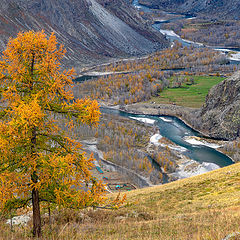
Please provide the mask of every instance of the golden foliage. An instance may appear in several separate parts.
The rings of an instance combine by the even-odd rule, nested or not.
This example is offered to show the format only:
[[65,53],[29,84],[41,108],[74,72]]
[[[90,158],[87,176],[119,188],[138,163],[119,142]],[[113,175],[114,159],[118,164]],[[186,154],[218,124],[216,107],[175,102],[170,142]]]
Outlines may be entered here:
[[69,120],[69,129],[79,123],[94,126],[98,125],[100,114],[98,101],[88,99],[74,100],[71,89],[74,70],[61,71],[60,62],[65,53],[62,45],[58,46],[54,33],[48,39],[44,31],[38,32],[29,31],[25,33],[19,33],[16,39],[10,39],[0,62],[0,89],[1,107],[0,138],[0,208],[5,209],[9,202],[23,200],[28,203],[31,198],[31,193],[34,189],[39,192],[39,200],[63,206],[80,208],[88,206],[95,206],[105,201],[105,192],[104,185],[93,178],[90,171],[93,165],[93,157],[87,158],[81,148],[81,143],[67,137],[67,133],[57,125],[54,115],[59,114]]

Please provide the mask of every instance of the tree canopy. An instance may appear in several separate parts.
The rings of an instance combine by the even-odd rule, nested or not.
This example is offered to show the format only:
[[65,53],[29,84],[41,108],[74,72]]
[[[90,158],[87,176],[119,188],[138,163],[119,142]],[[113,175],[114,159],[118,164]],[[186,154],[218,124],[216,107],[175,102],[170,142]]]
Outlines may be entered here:
[[100,114],[98,102],[90,99],[74,100],[71,88],[74,69],[61,71],[60,60],[64,57],[65,53],[63,46],[59,45],[54,34],[48,38],[43,31],[39,32],[30,31],[23,33],[19,33],[15,39],[10,39],[6,49],[0,61],[0,97],[1,101],[0,114],[0,209],[5,210],[11,207],[22,207],[32,203],[33,211],[33,234],[40,236],[41,232],[40,202],[43,201],[60,206],[81,208],[89,206],[96,206],[105,200],[104,194],[105,192],[103,184],[92,177],[90,170],[93,165],[93,157],[87,158],[79,142],[69,137],[66,131],[57,124],[55,113],[68,120],[67,129],[71,130],[76,124],[85,124],[96,126],[99,120]]

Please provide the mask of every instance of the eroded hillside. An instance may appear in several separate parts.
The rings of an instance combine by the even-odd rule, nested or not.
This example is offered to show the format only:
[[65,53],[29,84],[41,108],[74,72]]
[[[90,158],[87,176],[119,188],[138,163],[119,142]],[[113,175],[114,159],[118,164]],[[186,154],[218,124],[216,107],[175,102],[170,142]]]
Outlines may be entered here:
[[67,0],[56,1],[52,0],[48,1],[44,0],[25,1],[21,0],[2,0],[0,10],[0,27],[1,31],[0,42],[0,50],[4,50],[9,37],[14,37],[20,31],[44,29],[48,33],[55,32],[60,43],[64,44],[67,49],[67,56],[65,59],[65,65],[77,67],[91,64],[108,60],[110,58],[136,56],[143,55],[161,48],[167,46],[167,42],[163,36],[158,32],[153,30],[130,5],[121,1],[106,1],[86,0],[71,1]]
[[220,0],[222,1],[216,0],[172,0],[139,0],[140,3],[153,8],[157,8],[162,9],[167,11],[171,11],[180,13],[199,14],[209,14],[209,16],[214,17],[219,17],[229,19],[237,19],[239,18],[239,14],[240,2],[235,0]]
[[206,101],[203,107],[201,112],[202,124],[202,129],[206,132],[208,132],[210,136],[218,138],[234,139],[240,136],[240,72],[236,72],[233,76],[225,80],[212,88],[206,98]]

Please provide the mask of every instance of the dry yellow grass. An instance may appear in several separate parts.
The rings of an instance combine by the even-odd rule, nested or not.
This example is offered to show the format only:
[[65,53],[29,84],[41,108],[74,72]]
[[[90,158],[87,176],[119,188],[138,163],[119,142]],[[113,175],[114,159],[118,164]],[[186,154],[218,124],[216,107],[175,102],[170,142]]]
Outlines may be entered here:
[[[135,190],[127,193],[127,201],[126,206],[118,210],[96,210],[88,209],[80,212],[78,211],[63,210],[55,214],[55,221],[50,232],[47,223],[44,227],[44,239],[104,239],[108,240],[123,239],[133,239],[192,240],[220,240],[229,234],[235,232],[240,232],[240,163],[231,166],[213,171],[209,173],[159,186],[148,188]],[[0,233],[1,239],[30,239],[29,225],[24,229],[15,228],[15,232],[11,233],[6,225],[2,225]],[[236,240],[240,238],[232,238]]]

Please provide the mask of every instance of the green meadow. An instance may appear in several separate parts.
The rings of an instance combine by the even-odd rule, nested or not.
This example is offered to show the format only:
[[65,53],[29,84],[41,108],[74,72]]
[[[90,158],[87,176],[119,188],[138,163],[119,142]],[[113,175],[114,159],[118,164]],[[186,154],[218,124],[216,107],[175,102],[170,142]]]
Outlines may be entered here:
[[[194,85],[187,85],[185,82],[181,87],[177,88],[168,88],[164,90],[160,93],[158,97],[154,97],[149,101],[153,101],[159,104],[174,104],[182,106],[196,108],[200,108],[205,101],[205,97],[210,89],[211,88],[225,79],[223,77],[211,76],[189,76],[189,78],[193,77],[194,81]],[[173,81],[173,77],[170,81],[171,82]]]

